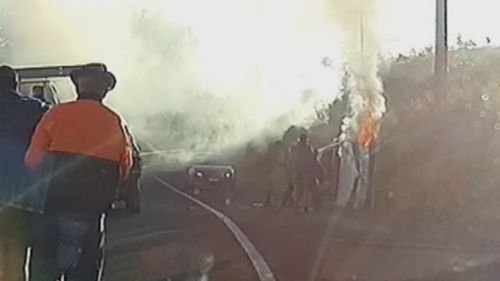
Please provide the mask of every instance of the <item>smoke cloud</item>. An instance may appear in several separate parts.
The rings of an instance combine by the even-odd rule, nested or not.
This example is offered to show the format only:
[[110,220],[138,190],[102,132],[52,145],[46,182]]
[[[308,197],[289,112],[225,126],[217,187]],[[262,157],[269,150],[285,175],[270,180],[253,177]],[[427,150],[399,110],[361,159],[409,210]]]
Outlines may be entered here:
[[[381,116],[385,109],[381,93],[381,84],[377,77],[377,40],[371,16],[365,16],[365,44],[361,52],[359,42],[359,16],[349,16],[359,9],[375,5],[375,1],[333,0],[216,0],[212,1],[196,0],[56,0],[36,1],[0,0],[1,26],[9,41],[8,46],[0,49],[0,53],[7,53],[7,61],[15,65],[68,64],[102,61],[118,76],[118,85],[106,103],[121,112],[137,135],[163,149],[214,150],[237,146],[250,141],[280,134],[291,124],[306,124],[311,121],[316,106],[331,102],[338,97],[342,63],[347,65],[353,77],[351,103],[356,113],[370,106],[376,116]],[[332,58],[333,64],[326,68],[321,61],[326,57]],[[325,14],[324,3],[330,7]],[[342,58],[341,44],[345,54]]]
[[378,75],[379,55],[381,51],[381,25],[380,12],[381,0],[331,0],[328,4],[333,19],[337,25],[342,36],[343,55],[345,67],[348,75],[348,97],[350,109],[348,115],[344,120],[343,129],[343,133],[349,138],[353,138],[357,133],[362,118],[368,113],[376,123],[381,119],[386,110],[386,103],[383,93],[383,85]]

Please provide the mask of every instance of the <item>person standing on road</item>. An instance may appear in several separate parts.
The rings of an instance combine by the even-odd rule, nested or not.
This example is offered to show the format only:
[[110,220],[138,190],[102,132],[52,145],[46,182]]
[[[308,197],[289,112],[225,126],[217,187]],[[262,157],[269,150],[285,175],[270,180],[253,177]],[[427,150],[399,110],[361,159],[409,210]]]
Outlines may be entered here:
[[288,175],[288,171],[286,171],[286,180],[287,180],[285,192],[284,192],[282,200],[282,208],[288,208],[293,207],[295,203],[294,190],[295,189],[292,181],[289,178],[291,177]]
[[34,280],[53,280],[63,274],[68,281],[87,281],[98,280],[102,277],[105,212],[114,199],[120,181],[128,175],[131,164],[131,148],[121,118],[101,102],[116,84],[115,76],[102,64],[89,64],[71,73],[71,80],[76,85],[77,101],[55,106],[45,113],[36,129],[25,158],[26,165],[35,169],[41,169],[48,187],[45,222],[39,229],[39,236],[34,248],[33,256],[34,264],[54,261],[57,267],[56,276],[50,276],[51,271],[47,268],[46,276],[34,276]]
[[339,165],[340,159],[338,154],[338,150],[340,143],[337,139],[333,139],[331,144],[321,149],[320,156],[318,160],[324,172],[324,178],[322,183],[324,190],[328,195],[331,200],[335,201],[338,194],[338,179]]
[[290,126],[284,134],[282,138],[283,145],[285,150],[285,157],[284,161],[285,165],[285,175],[286,185],[285,189],[283,193],[282,200],[281,204],[283,208],[292,208],[296,206],[296,189],[293,182],[291,161],[290,160],[290,150],[292,146],[296,143],[297,139],[300,135],[300,132],[305,129],[294,126]]
[[275,202],[278,198],[277,197],[277,192],[283,192],[286,186],[286,172],[285,165],[286,151],[282,141],[277,141],[269,146],[266,156],[262,164],[266,166],[268,174],[266,184],[267,189],[265,203],[266,206],[275,206]]
[[307,134],[303,133],[299,136],[297,143],[292,146],[290,150],[290,155],[288,161],[290,161],[289,166],[291,170],[292,181],[296,192],[296,203],[299,208],[303,207],[305,210],[309,210],[309,197],[312,201],[314,207],[317,211],[321,209],[321,202],[318,187],[318,182],[322,177],[322,169],[317,159],[317,152],[309,143]]
[[10,66],[2,65],[0,69],[0,280],[25,281],[24,267],[26,258],[26,251],[29,245],[29,234],[32,211],[41,211],[43,199],[37,197],[38,193],[32,190],[34,182],[34,175],[24,164],[23,159],[36,125],[47,108],[43,103],[37,100],[25,97],[21,97],[17,90],[19,82],[18,74]]

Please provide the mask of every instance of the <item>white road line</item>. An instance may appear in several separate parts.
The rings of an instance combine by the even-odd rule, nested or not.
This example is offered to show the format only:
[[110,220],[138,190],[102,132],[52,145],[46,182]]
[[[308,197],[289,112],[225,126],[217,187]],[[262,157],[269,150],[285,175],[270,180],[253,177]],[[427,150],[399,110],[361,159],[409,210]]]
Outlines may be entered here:
[[188,194],[181,191],[175,187],[156,176],[153,176],[156,180],[178,194],[194,202],[213,214],[223,222],[229,229],[235,237],[239,243],[245,251],[258,275],[260,281],[276,281],[275,277],[267,263],[249,239],[233,221],[221,212],[213,208],[200,200],[195,198]]

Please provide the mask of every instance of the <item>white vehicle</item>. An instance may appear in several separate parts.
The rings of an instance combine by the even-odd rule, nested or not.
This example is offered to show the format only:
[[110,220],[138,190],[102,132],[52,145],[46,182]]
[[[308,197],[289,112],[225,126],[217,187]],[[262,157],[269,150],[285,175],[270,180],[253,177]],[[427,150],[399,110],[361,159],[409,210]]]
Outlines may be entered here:
[[15,70],[19,73],[20,83],[20,91],[21,95],[37,98],[49,104],[57,104],[61,102],[60,96],[56,84],[54,83],[54,79],[68,77],[72,71],[81,67],[81,65],[69,65],[67,66],[50,66],[34,67],[18,68]]
[[51,105],[58,104],[60,103],[60,98],[57,87],[54,82],[50,80],[45,78],[38,79],[21,79],[19,87],[21,95],[29,97],[36,98],[42,101]]

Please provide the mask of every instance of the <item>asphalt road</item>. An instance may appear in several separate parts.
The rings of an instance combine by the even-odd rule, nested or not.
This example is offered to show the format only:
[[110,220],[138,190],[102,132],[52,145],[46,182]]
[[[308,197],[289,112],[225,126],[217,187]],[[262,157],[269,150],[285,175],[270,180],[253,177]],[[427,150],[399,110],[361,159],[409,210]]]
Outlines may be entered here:
[[114,212],[109,218],[107,243],[105,277],[107,281],[119,281],[200,280],[204,276],[210,276],[209,280],[233,280],[254,281],[258,279],[245,253],[230,232],[220,220],[201,208],[194,208],[192,203],[171,191],[157,181],[150,177],[145,177],[142,182],[143,190],[143,211],[139,214],[133,215],[118,211]]
[[[454,234],[425,235],[416,230],[398,229],[389,224],[374,224],[354,218],[348,218],[335,213],[307,214],[270,208],[256,208],[248,204],[236,202],[228,208],[215,203],[215,207],[236,223],[268,265],[277,281],[307,281],[314,277],[314,281],[364,280],[368,281],[414,281],[497,280],[500,275],[500,248],[491,243],[486,245]],[[239,242],[220,218],[175,192],[150,176],[143,178],[143,211],[138,215],[130,215],[117,211],[109,219],[106,276],[107,281],[120,280],[259,280],[255,266]],[[161,179],[182,189],[182,183],[168,175],[159,175]]]

